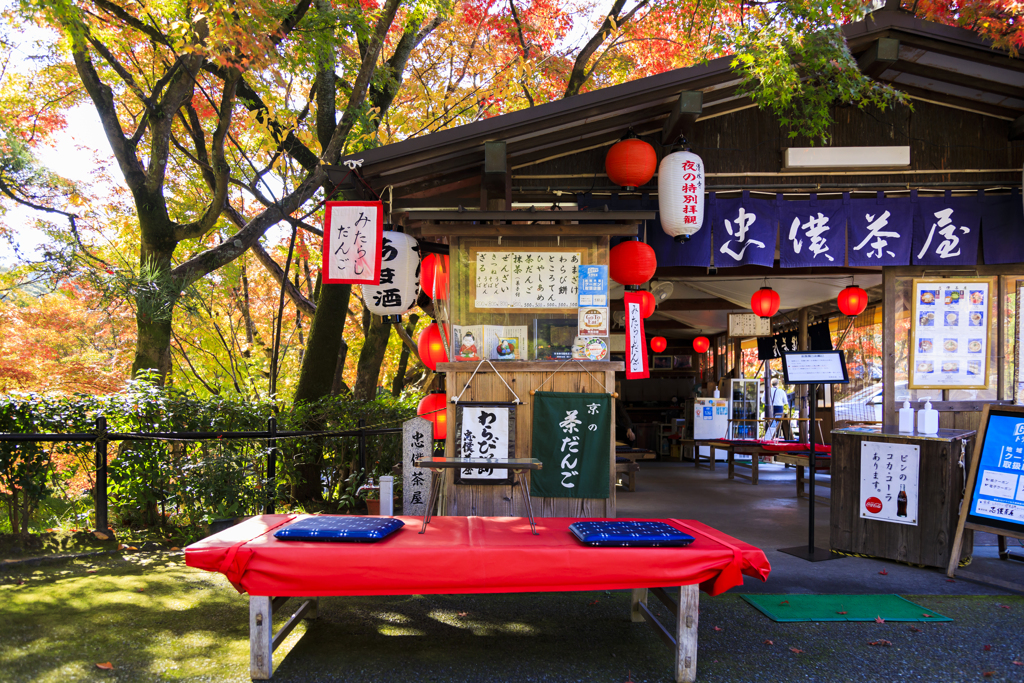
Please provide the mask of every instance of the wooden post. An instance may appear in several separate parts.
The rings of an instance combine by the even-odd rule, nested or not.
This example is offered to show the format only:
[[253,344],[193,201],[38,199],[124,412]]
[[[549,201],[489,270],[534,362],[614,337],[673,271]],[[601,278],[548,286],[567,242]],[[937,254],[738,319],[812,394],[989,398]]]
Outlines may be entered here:
[[679,683],[691,683],[696,680],[697,642],[699,602],[699,587],[695,585],[681,586],[678,607],[677,636],[677,645],[675,669],[675,680]]
[[[798,347],[800,351],[805,351],[809,350],[809,334],[808,329],[809,313],[807,307],[798,310]],[[808,414],[808,393],[806,385],[799,385],[797,390],[798,402],[799,418],[807,418]],[[799,433],[799,439],[802,441],[807,440],[811,433],[808,428],[809,423],[805,421],[798,421]]]
[[272,646],[273,632],[272,617],[273,613],[272,598],[267,596],[250,596],[250,675],[252,680],[270,680],[273,671],[272,656]]
[[890,267],[883,267],[883,408],[882,422],[892,424],[896,419],[895,398],[896,355],[895,347],[896,323],[895,315],[896,305],[896,271]]

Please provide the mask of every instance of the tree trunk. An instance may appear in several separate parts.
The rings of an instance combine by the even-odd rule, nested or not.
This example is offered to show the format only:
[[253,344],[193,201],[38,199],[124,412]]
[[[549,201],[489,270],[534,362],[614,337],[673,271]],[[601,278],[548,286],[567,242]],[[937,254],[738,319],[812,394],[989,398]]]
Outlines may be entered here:
[[365,336],[364,344],[360,355],[353,395],[358,400],[372,400],[376,397],[381,368],[386,352],[388,343],[391,333],[391,323],[384,323],[380,316],[372,315],[371,322]]
[[[410,351],[407,345],[403,342],[400,358],[392,386],[392,395],[396,397],[400,396],[405,386],[405,376],[410,355]],[[415,314],[411,314],[406,325],[406,331],[410,338],[420,317]]]
[[[166,237],[172,230],[160,220],[155,227],[144,216],[140,214],[140,227],[143,235],[138,282],[134,292],[135,298],[137,334],[136,350],[132,368],[132,376],[137,377],[142,371],[156,371],[154,379],[159,386],[164,385],[171,371],[171,347],[173,308],[180,296],[179,285],[174,282],[170,274],[172,257],[176,243]],[[157,245],[147,236],[162,238]]]
[[308,341],[294,397],[295,401],[315,401],[323,397],[330,395],[346,320],[351,292],[351,285],[324,284],[321,288],[316,313],[310,323]]
[[[296,403],[303,401],[313,402],[331,394],[332,386],[351,294],[351,285],[325,284],[321,287],[316,311],[309,328],[309,335],[294,399]],[[298,479],[292,490],[293,497],[299,502],[306,503],[322,500],[321,471],[323,453],[320,448],[310,447],[304,453],[303,459],[295,462]],[[297,426],[301,429],[315,430],[322,429],[325,425],[317,421]]]

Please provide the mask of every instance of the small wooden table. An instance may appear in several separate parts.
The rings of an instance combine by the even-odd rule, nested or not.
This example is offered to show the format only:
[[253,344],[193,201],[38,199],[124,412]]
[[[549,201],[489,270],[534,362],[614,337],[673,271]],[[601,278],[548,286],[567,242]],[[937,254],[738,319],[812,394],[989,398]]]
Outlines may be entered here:
[[431,469],[431,482],[430,493],[420,533],[424,533],[432,517],[443,479],[441,475],[445,469],[500,469],[511,470],[515,476],[515,480],[509,486],[509,497],[511,501],[514,496],[514,489],[517,484],[522,488],[528,517],[533,534],[537,535],[528,482],[524,473],[529,470],[539,470],[543,468],[543,464],[540,460],[532,458],[497,460],[482,458],[427,458],[413,461],[415,467]]

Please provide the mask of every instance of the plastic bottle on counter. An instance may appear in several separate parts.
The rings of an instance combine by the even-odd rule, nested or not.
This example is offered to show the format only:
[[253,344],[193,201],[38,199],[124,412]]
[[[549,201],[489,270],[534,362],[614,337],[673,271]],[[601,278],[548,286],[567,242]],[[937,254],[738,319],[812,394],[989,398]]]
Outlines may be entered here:
[[917,430],[919,434],[936,434],[938,430],[938,411],[933,409],[930,401],[926,400],[924,407],[918,413],[918,428]]
[[905,400],[903,403],[903,407],[898,411],[898,428],[900,433],[914,433],[914,419],[915,411],[911,406],[909,401]]

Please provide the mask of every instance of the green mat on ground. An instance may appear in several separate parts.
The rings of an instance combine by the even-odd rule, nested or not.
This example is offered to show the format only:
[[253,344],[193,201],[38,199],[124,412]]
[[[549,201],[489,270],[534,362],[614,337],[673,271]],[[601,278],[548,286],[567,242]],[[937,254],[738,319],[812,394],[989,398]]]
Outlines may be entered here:
[[775,622],[875,621],[880,618],[886,621],[903,622],[948,622],[953,620],[897,595],[817,595],[801,594],[785,595],[763,594],[743,594],[739,596]]

